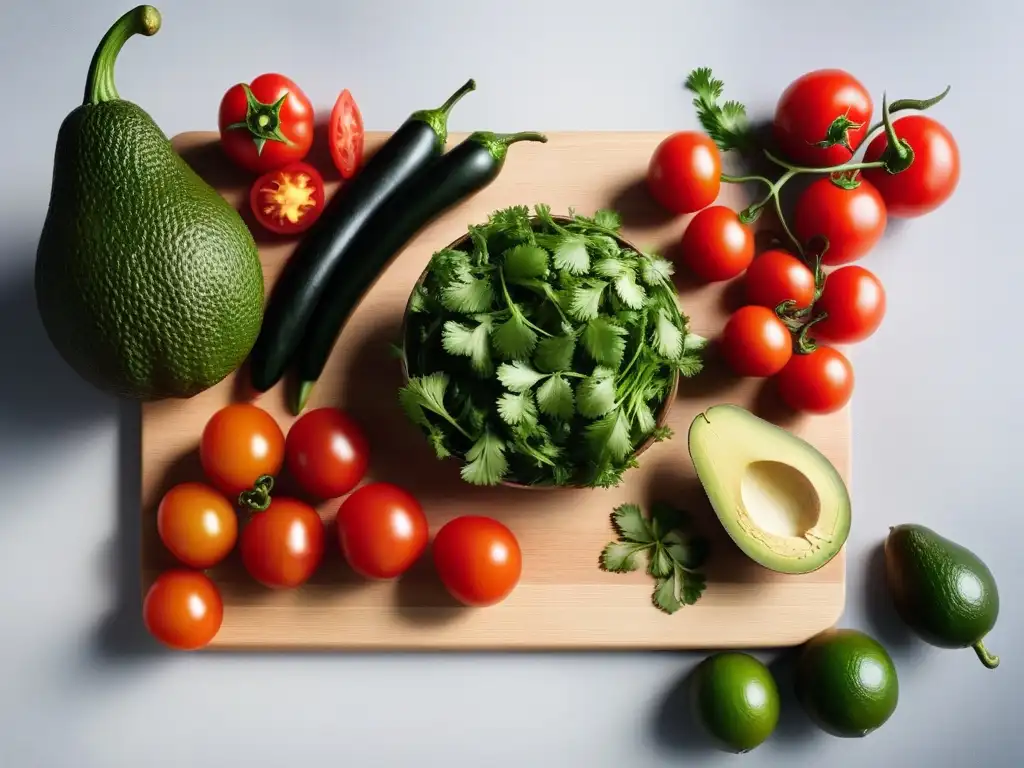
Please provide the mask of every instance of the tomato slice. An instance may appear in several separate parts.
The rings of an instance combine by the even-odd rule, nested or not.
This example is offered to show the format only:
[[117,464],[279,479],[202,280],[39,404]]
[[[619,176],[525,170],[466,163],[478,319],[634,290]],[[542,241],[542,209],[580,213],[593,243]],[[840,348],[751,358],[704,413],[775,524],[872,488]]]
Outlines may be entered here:
[[350,179],[355,175],[362,163],[364,148],[364,129],[362,116],[349,90],[345,88],[339,96],[332,110],[329,122],[329,146],[332,160],[343,179]]
[[261,226],[276,234],[295,234],[305,231],[319,218],[324,206],[324,182],[319,172],[309,164],[297,161],[279,169],[271,171],[258,178],[250,190],[250,204],[254,215]]

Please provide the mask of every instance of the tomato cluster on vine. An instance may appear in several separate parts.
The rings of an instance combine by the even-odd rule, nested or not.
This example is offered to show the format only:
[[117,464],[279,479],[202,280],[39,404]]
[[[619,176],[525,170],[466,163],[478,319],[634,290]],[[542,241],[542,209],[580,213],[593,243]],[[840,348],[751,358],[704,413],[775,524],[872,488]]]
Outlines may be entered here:
[[[778,101],[767,146],[750,131],[742,103],[720,100],[725,85],[706,69],[697,69],[686,80],[704,132],[682,130],[664,139],[652,156],[646,180],[653,197],[673,214],[694,214],[682,236],[679,252],[683,265],[704,282],[717,282],[742,277],[745,303],[730,316],[718,340],[722,357],[738,376],[775,378],[781,398],[795,411],[831,413],[847,405],[854,387],[853,366],[836,346],[864,341],[880,327],[886,311],[886,294],[879,277],[856,262],[876,248],[890,219],[918,217],[934,210],[951,198],[960,178],[959,150],[951,133],[941,123],[922,113],[945,97],[949,88],[930,100],[882,100],[881,122],[870,126],[874,104],[866,88],[849,73],[832,68],[803,74],[787,87]],[[716,203],[722,183],[760,183],[767,193],[740,212]],[[764,159],[777,170],[779,176],[722,174],[723,152]],[[752,226],[766,210],[771,210],[780,231],[775,243],[758,255]],[[793,177],[817,175],[796,198],[789,222],[778,192]],[[915,114],[893,117],[896,113],[910,110]],[[863,147],[863,159],[854,158]]]

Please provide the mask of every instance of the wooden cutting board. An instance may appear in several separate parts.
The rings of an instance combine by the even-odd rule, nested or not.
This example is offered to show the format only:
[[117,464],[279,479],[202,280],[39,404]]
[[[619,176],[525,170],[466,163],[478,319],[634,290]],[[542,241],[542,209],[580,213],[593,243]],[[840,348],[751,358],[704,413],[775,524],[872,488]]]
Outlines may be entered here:
[[[210,647],[240,649],[659,649],[793,646],[835,623],[844,610],[845,553],[810,575],[788,576],[768,572],[743,556],[725,535],[694,476],[686,445],[686,430],[696,414],[715,403],[736,402],[788,428],[817,446],[850,482],[849,410],[825,417],[800,417],[784,412],[769,386],[733,378],[713,358],[700,378],[683,382],[669,419],[677,437],[650,449],[619,488],[606,490],[527,490],[469,487],[460,480],[455,462],[440,463],[397,406],[400,366],[390,353],[410,290],[432,254],[499,207],[546,202],[557,213],[613,207],[622,213],[626,238],[671,257],[689,218],[665,216],[649,199],[641,181],[650,156],[663,133],[551,133],[549,143],[513,145],[504,172],[494,184],[426,227],[386,270],[358,308],[340,338],[310,406],[332,405],[347,409],[362,423],[373,449],[369,479],[395,482],[417,495],[428,514],[433,534],[448,518],[467,513],[488,513],[510,526],[522,544],[524,563],[521,583],[506,601],[490,608],[468,609],[453,604],[437,581],[428,556],[397,582],[367,583],[348,570],[338,548],[332,523],[339,500],[324,504],[318,509],[329,527],[325,562],[305,586],[288,592],[263,589],[245,574],[236,552],[209,573],[223,591],[224,625]],[[698,604],[666,616],[651,605],[652,580],[642,573],[608,574],[597,568],[599,552],[613,537],[609,516],[616,504],[666,499],[690,509],[699,528],[711,538],[707,591]],[[155,402],[142,408],[142,565],[144,588],[164,569],[176,564],[159,541],[154,520],[161,495],[175,482],[201,478],[196,446],[209,415],[230,401],[249,397],[244,371],[191,400]],[[213,133],[185,133],[173,140],[183,157],[244,214],[251,177],[234,170],[222,156]],[[678,274],[681,304],[697,334],[716,336],[736,300],[738,283],[703,287]],[[294,244],[267,239],[259,244],[268,293]],[[287,430],[292,422],[281,385],[257,399]],[[309,161],[325,172],[332,192],[338,181],[322,146],[315,148]],[[743,192],[725,184],[721,201],[741,208]],[[369,134],[368,153],[380,145],[388,134]],[[449,147],[465,137],[453,134]]]

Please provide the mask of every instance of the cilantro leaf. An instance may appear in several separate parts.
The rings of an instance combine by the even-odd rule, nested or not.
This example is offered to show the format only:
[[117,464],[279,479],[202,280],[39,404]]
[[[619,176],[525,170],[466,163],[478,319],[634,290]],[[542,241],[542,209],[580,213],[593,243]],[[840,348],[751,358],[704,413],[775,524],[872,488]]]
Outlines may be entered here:
[[634,542],[648,544],[653,542],[651,529],[639,505],[627,503],[613,509],[612,522],[614,527],[620,538]]
[[567,420],[572,418],[574,411],[574,400],[572,388],[563,376],[554,374],[540,386],[537,392],[537,402],[541,412],[554,417]]
[[452,355],[469,357],[474,370],[484,375],[489,375],[493,370],[493,363],[490,351],[489,334],[491,329],[491,319],[484,315],[476,327],[472,329],[453,320],[447,321],[443,327],[442,342],[445,351]]
[[536,422],[537,414],[537,408],[531,392],[527,390],[519,393],[505,393],[498,398],[497,405],[499,414],[505,423],[513,426],[524,423],[531,424]]
[[530,356],[537,343],[537,333],[527,322],[518,310],[513,309],[509,318],[505,321],[496,325],[493,330],[491,336],[493,344],[500,354],[507,359],[515,359]]
[[649,254],[645,254],[641,261],[641,279],[649,286],[656,286],[660,284],[670,283],[674,271],[674,267],[671,262],[659,256]]
[[549,257],[547,251],[537,245],[522,244],[514,247],[505,252],[503,270],[505,278],[513,282],[547,276]]
[[500,438],[493,434],[488,429],[483,434],[468,451],[466,455],[467,463],[461,468],[461,475],[464,480],[474,485],[497,485],[507,472],[508,466],[505,455],[505,444]]
[[634,571],[639,568],[639,554],[646,550],[648,545],[621,541],[617,541],[608,543],[601,554],[601,565],[603,569],[610,572],[619,573]]
[[614,408],[616,399],[615,382],[613,376],[601,374],[607,369],[597,368],[592,375],[582,380],[577,388],[577,407],[581,415],[590,418],[597,418],[606,414]]
[[449,412],[444,402],[450,379],[444,373],[434,373],[425,376],[413,377],[399,392],[400,404],[407,415],[413,422],[428,428],[433,426],[427,417],[425,412],[431,412],[447,421],[463,435],[468,436],[466,432],[458,422]]
[[693,101],[701,125],[722,151],[737,150],[750,150],[754,145],[754,139],[749,127],[744,106],[739,101],[728,101],[720,105],[719,100],[724,90],[724,82],[714,77],[710,68],[698,68],[691,72],[685,83],[685,88],[695,94]]
[[534,359],[535,365],[541,370],[550,372],[557,371],[567,371],[571,369],[576,345],[575,335],[564,334],[539,340]]
[[656,317],[652,335],[655,348],[659,355],[670,360],[678,359],[683,354],[683,333],[678,326],[674,323],[666,310],[659,309]]
[[605,257],[596,262],[593,266],[593,271],[598,274],[605,277],[614,278],[624,273],[627,267],[622,261],[615,257]]
[[600,312],[602,295],[608,284],[602,281],[594,281],[588,285],[581,284],[575,287],[571,297],[569,311],[574,318],[583,321],[591,320],[597,318]]
[[625,337],[628,333],[626,329],[609,319],[600,316],[589,321],[584,329],[582,336],[583,345],[595,362],[617,368],[621,364],[625,348]]
[[548,376],[533,369],[527,362],[515,361],[511,363],[503,363],[498,367],[497,376],[502,385],[513,392],[525,392]]
[[643,288],[636,282],[636,278],[632,269],[627,269],[620,274],[614,281],[614,286],[617,294],[624,304],[632,309],[637,310],[642,308],[646,298],[646,294]]
[[616,231],[620,229],[622,224],[620,215],[616,211],[607,209],[597,210],[593,218],[597,226]]
[[593,454],[599,456],[609,456],[614,459],[621,460],[631,453],[633,449],[627,421],[620,408],[615,408],[599,419],[587,425],[584,430],[586,439],[590,443]]
[[476,278],[469,276],[463,276],[444,288],[441,297],[442,304],[450,311],[464,313],[482,313],[490,310],[494,302],[494,293],[490,280],[483,278]]
[[590,270],[590,257],[586,247],[586,240],[582,235],[568,234],[557,238],[553,254],[553,262],[556,269],[564,270],[574,275],[582,275]]

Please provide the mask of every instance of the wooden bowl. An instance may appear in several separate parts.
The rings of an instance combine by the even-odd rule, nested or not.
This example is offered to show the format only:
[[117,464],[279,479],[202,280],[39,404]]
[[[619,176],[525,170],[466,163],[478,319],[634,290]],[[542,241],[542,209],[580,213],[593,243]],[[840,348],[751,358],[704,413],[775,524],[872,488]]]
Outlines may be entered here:
[[[414,285],[406,306],[401,327],[402,349],[403,354],[401,360],[403,384],[408,384],[410,377],[407,361],[406,336],[411,303],[416,292],[426,279],[429,269],[429,262]],[[676,398],[679,384],[679,373],[674,372],[669,390],[664,401],[655,413],[657,427],[665,426]],[[502,479],[501,485],[513,488],[533,490],[570,490],[590,487],[576,484],[560,485],[526,484]],[[447,249],[462,249],[471,244],[471,238],[467,232],[447,245]],[[633,456],[638,458],[654,444],[655,438],[650,436],[634,450]],[[620,236],[613,236],[623,248],[641,253],[640,249],[635,244]],[[573,220],[567,216],[553,215],[552,219],[561,224],[569,223]],[[531,223],[536,221],[538,217],[530,216]]]

